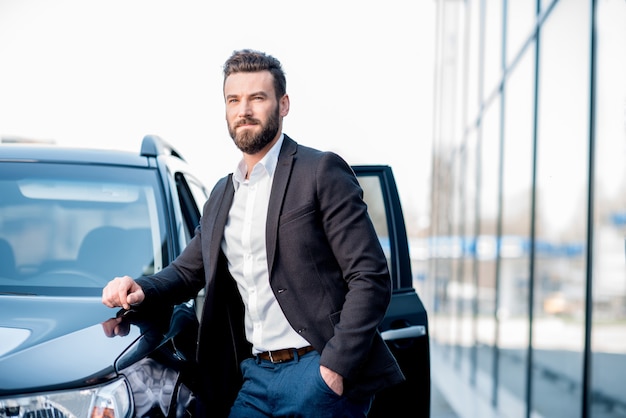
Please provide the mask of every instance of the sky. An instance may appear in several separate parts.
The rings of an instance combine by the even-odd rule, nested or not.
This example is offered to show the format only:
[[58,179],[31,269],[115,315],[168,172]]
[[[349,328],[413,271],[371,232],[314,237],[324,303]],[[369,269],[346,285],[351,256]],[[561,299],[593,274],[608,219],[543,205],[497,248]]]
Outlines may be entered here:
[[393,167],[410,231],[428,221],[432,129],[436,0],[390,0],[383,2],[348,0],[324,0],[308,3],[284,0],[222,2],[194,0],[0,0],[0,137],[52,141],[61,145],[139,150],[143,135],[154,134],[171,143],[199,172],[202,180],[210,189],[217,179],[232,171],[241,157],[226,129],[222,88],[222,64],[235,49],[252,48],[279,58],[286,73],[291,106],[282,130],[301,144],[336,152],[352,164],[387,164]]

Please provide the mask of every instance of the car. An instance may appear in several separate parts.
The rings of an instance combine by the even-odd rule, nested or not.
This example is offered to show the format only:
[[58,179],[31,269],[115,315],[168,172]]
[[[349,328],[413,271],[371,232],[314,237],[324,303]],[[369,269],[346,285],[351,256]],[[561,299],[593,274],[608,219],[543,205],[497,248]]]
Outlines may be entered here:
[[[174,307],[150,311],[119,310],[106,307],[101,302],[102,289],[112,277],[127,274],[137,277],[158,272],[175,259],[192,237],[208,193],[199,176],[174,147],[155,135],[144,136],[139,152],[70,148],[49,144],[0,144],[0,417],[194,417],[212,409],[198,398],[195,352],[199,310],[203,302],[202,292],[194,299]],[[411,266],[403,215],[390,166],[352,166],[363,187],[365,200],[388,258],[394,290],[390,306],[380,331],[407,376],[407,381],[376,396],[370,416],[382,416],[405,405],[421,416],[430,416],[430,369],[427,313],[412,284]]]

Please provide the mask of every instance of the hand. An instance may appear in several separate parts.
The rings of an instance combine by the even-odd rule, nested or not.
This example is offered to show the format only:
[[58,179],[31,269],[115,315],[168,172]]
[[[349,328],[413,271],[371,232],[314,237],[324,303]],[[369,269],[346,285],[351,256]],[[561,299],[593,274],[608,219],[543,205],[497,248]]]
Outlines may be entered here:
[[102,303],[109,307],[122,307],[125,309],[130,309],[131,305],[138,304],[144,300],[145,295],[140,285],[138,285],[130,276],[124,276],[122,277],[116,277],[107,284],[103,290],[102,295]]
[[341,396],[343,393],[343,377],[339,374],[328,368],[324,366],[320,365],[320,370],[321,376],[325,382],[337,395]]

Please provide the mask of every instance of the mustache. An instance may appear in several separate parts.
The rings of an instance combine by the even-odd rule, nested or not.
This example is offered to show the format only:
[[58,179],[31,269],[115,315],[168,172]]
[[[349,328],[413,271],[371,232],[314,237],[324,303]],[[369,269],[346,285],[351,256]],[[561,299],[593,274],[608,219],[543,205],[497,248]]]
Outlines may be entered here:
[[235,123],[234,127],[236,128],[240,126],[245,125],[251,124],[258,125],[262,123],[257,119],[251,118],[244,118],[246,119],[241,119]]

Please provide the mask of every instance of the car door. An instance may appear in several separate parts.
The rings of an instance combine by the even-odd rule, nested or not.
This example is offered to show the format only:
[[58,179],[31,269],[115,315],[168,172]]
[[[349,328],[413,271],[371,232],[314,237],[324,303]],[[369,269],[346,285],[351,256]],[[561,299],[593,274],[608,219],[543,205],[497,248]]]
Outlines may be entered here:
[[393,285],[393,292],[391,302],[380,330],[384,339],[398,361],[407,379],[404,383],[377,394],[369,417],[386,417],[395,411],[408,411],[410,416],[426,417],[430,416],[430,368],[428,318],[423,304],[413,285],[413,279],[408,241],[404,217],[397,188],[391,167],[386,165],[355,165],[353,168],[364,192],[364,199],[387,258]]

